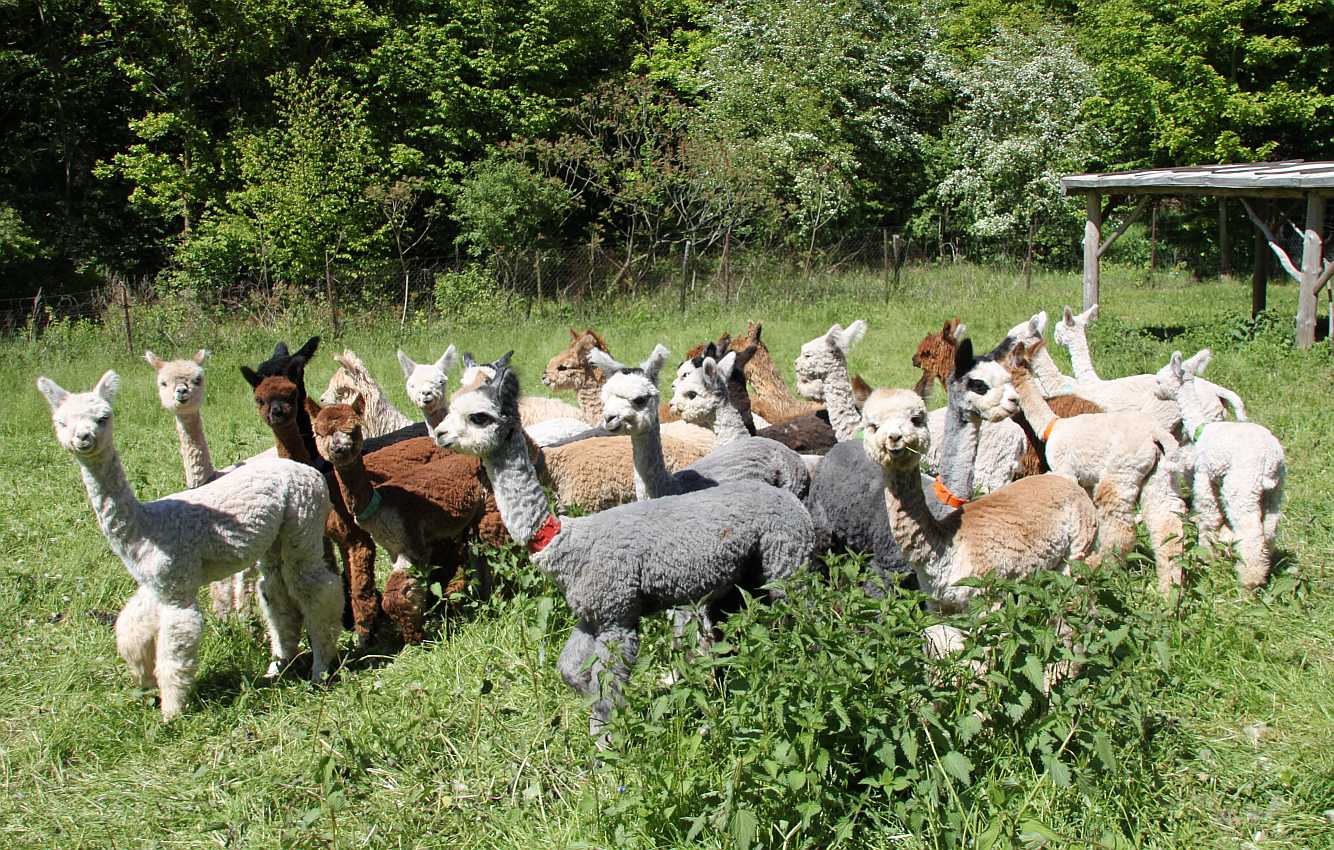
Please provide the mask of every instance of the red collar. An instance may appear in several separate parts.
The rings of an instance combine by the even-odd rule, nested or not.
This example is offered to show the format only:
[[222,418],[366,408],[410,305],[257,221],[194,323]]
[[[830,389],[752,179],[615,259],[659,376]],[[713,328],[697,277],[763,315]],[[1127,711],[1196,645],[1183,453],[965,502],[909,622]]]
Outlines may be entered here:
[[934,482],[934,492],[938,500],[943,504],[951,508],[960,508],[967,504],[969,500],[960,498],[953,494],[938,475]]
[[546,520],[536,533],[527,544],[528,552],[535,555],[547,547],[550,543],[561,531],[561,525],[559,519],[553,514],[549,514]]
[[1044,444],[1049,441],[1049,439],[1055,424],[1059,421],[1059,418],[1053,418],[1043,432],[1041,439]]

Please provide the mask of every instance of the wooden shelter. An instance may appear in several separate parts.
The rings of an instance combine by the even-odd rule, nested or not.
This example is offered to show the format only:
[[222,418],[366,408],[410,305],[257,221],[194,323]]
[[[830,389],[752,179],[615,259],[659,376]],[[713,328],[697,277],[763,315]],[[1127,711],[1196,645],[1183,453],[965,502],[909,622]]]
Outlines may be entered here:
[[[1066,195],[1085,194],[1087,211],[1084,240],[1083,301],[1085,310],[1099,301],[1100,258],[1148,206],[1151,196],[1213,196],[1238,199],[1282,267],[1300,286],[1295,333],[1296,346],[1307,349],[1314,341],[1317,297],[1334,272],[1334,261],[1325,257],[1324,240],[1327,200],[1334,195],[1334,162],[1295,161],[1146,169],[1115,173],[1098,173],[1066,176],[1060,181]],[[1251,201],[1274,199],[1306,199],[1304,227],[1296,227],[1302,239],[1303,248],[1300,265],[1293,262],[1266,222],[1256,210]],[[1102,235],[1104,219],[1113,207],[1103,201],[1116,196],[1139,197],[1139,202],[1106,240]],[[1263,290],[1257,295],[1263,304]],[[1261,276],[1257,285],[1265,286]]]

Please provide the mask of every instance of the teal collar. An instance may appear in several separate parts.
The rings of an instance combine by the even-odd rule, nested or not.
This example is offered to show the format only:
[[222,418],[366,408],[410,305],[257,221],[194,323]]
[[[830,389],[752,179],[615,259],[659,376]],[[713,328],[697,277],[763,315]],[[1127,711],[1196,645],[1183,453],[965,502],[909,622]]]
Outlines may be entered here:
[[370,501],[366,508],[356,514],[355,519],[358,524],[361,525],[373,518],[380,508],[382,503],[382,499],[379,491],[373,488]]

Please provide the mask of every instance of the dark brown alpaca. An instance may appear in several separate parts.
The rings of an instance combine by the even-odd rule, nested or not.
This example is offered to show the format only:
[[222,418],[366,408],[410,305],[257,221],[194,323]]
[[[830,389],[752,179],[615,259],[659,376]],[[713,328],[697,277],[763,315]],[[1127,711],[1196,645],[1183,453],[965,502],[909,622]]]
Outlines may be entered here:
[[[959,319],[955,318],[946,322],[940,333],[928,334],[919,345],[912,359],[913,365],[924,370],[915,389],[923,398],[929,393],[933,380],[939,380],[945,387],[953,370],[955,352],[959,344]],[[1050,471],[1045,459],[1042,440],[1034,431],[1021,411],[1012,418],[1023,430],[1028,440],[1028,446],[1020,461],[1017,477],[1026,477],[1045,473]],[[1103,407],[1074,394],[1051,396],[1047,401],[1053,412],[1063,418],[1089,413],[1103,413]],[[999,361],[1013,372],[1016,367],[1009,351],[997,352]]]
[[302,364],[289,364],[286,374],[261,378],[256,372],[243,368],[243,372],[254,388],[254,397],[260,417],[274,433],[278,455],[320,468],[328,483],[332,506],[325,528],[326,538],[339,548],[344,565],[343,580],[346,597],[344,625],[353,629],[363,647],[369,642],[380,608],[374,577],[375,544],[371,536],[356,525],[343,499],[332,469],[326,464],[316,463],[316,456],[311,454],[314,444],[313,429],[306,434],[311,422],[304,406],[304,393],[300,388]]
[[[444,599],[466,587],[470,543],[477,539],[499,545],[509,541],[479,459],[439,449],[431,439],[423,437],[403,440],[363,454],[363,402],[359,394],[350,405],[321,406],[307,398],[305,406],[312,419],[316,443],[321,456],[332,465],[342,500],[360,526],[394,558],[394,568],[386,580],[382,604],[385,614],[398,626],[406,643],[420,643],[424,638],[424,616],[435,601],[429,587],[438,582],[442,586]],[[482,574],[484,591],[488,584],[484,559],[474,565]]]

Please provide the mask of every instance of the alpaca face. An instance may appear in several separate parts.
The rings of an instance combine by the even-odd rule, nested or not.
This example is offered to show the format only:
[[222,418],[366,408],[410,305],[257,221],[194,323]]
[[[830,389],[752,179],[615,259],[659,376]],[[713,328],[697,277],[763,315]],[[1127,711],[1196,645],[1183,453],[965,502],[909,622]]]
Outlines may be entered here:
[[200,349],[192,359],[185,360],[163,361],[150,351],[145,351],[145,360],[157,370],[157,388],[160,402],[164,409],[174,414],[198,412],[204,400],[204,372],[202,365],[209,355],[209,351]]
[[607,351],[606,344],[598,334],[590,328],[581,333],[571,330],[572,341],[569,347],[551,358],[547,365],[541,380],[544,385],[553,390],[577,390],[584,385],[587,380],[596,380],[595,367],[589,361],[589,354],[595,350]]
[[436,362],[429,364],[417,364],[401,351],[396,352],[406,380],[406,391],[413,404],[426,414],[438,414],[446,411],[448,403],[447,387],[448,381],[448,371],[452,369],[457,359],[457,351],[451,344]]
[[507,415],[498,402],[496,393],[488,391],[492,385],[486,382],[474,388],[465,388],[454,394],[448,415],[437,426],[431,436],[439,447],[478,457],[490,455],[499,449],[517,423],[517,400],[514,411]]
[[[361,454],[364,441],[362,415],[365,407],[354,403],[350,405],[337,404],[324,406],[312,420],[317,449],[322,457],[337,466],[343,466],[357,459]],[[358,395],[355,402],[360,402],[362,398]]]
[[795,372],[798,394],[813,401],[822,401],[824,397],[823,391],[825,378],[839,365],[846,365],[847,351],[865,334],[866,326],[865,320],[857,320],[845,329],[840,325],[834,324],[827,333],[804,344],[795,363]]
[[1041,311],[1025,321],[1015,326],[1007,332],[1006,337],[1016,343],[1022,343],[1031,348],[1035,344],[1043,339],[1048,319],[1046,311]]
[[662,366],[670,352],[665,346],[659,344],[645,361],[637,368],[625,367],[601,350],[590,351],[590,362],[609,376],[601,389],[603,408],[603,427],[610,433],[636,435],[644,433],[657,425],[659,395],[657,379]]
[[682,362],[672,383],[673,394],[669,407],[672,412],[688,423],[707,427],[714,422],[718,408],[728,399],[728,381],[735,369],[737,352],[730,352],[720,360],[715,359],[717,351],[713,344],[708,344],[703,355]]
[[56,437],[61,446],[81,460],[95,458],[112,448],[113,401],[118,389],[118,377],[114,371],[107,371],[91,392],[71,394],[46,377],[37,378],[37,386],[49,402]]
[[877,389],[868,398],[863,408],[864,420],[864,446],[868,456],[882,466],[886,471],[903,473],[917,471],[919,459],[930,447],[930,434],[927,423],[927,413],[924,401],[914,391],[901,389]]
[[1168,363],[1156,373],[1155,395],[1162,400],[1177,400],[1182,387],[1204,371],[1212,355],[1212,350],[1205,348],[1188,360],[1184,360],[1180,351],[1174,351]]
[[1097,305],[1093,305],[1089,310],[1079,314],[1073,314],[1068,306],[1064,308],[1062,319],[1056,323],[1053,332],[1053,337],[1058,344],[1068,347],[1086,333],[1086,328],[1090,321],[1096,319],[1098,309]]
[[957,394],[955,403],[961,406],[968,416],[982,421],[997,422],[1015,415],[1019,409],[1019,396],[1013,385],[1009,370],[998,363],[990,360],[977,360],[969,370],[954,379]]
[[262,380],[255,389],[254,398],[260,417],[272,428],[279,428],[292,424],[302,403],[301,391],[296,383],[284,376],[270,376]]

